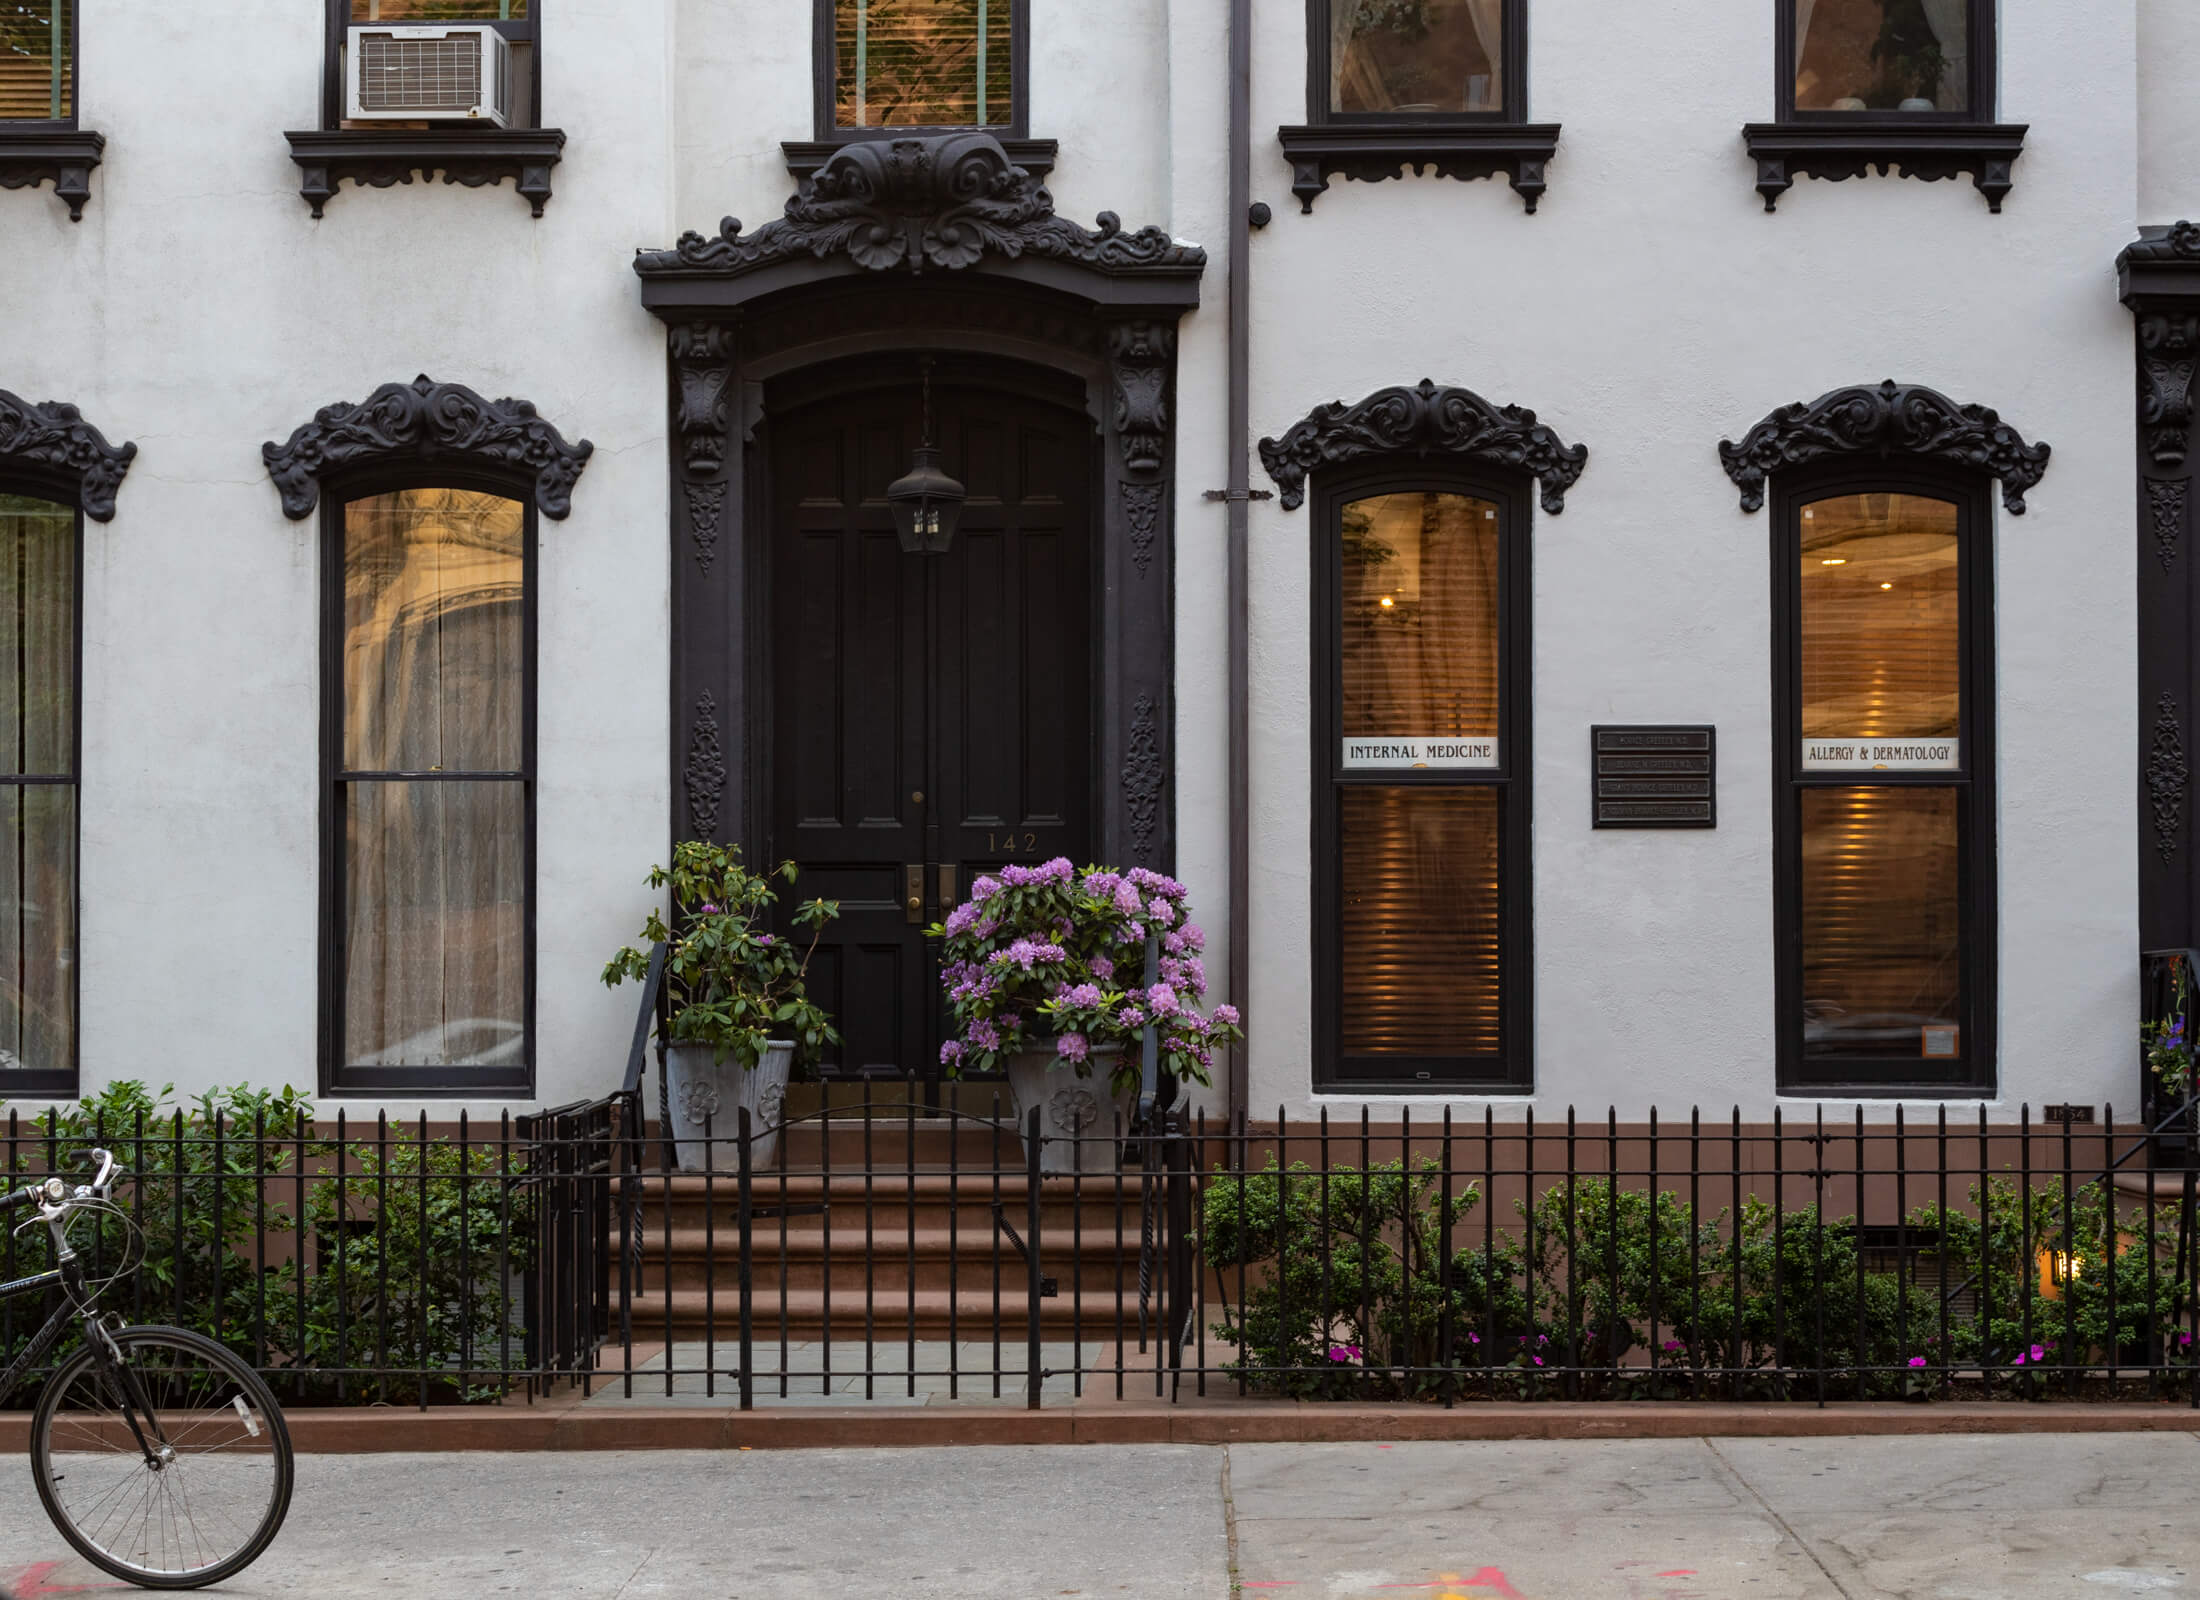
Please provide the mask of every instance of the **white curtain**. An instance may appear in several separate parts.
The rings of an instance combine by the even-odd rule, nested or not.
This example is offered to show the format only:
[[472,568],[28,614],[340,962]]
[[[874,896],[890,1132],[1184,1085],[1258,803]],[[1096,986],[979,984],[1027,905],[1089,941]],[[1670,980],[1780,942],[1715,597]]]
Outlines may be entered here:
[[[1936,98],[1937,106],[1943,110],[1968,110],[1968,7],[1972,0],[1922,0],[1927,19],[1939,43],[1945,64]],[[1976,0],[1983,5],[1990,0]]]
[[1481,49],[1490,66],[1491,97],[1494,104],[1486,109],[1495,109],[1503,104],[1503,61],[1502,16],[1503,0],[1466,0],[1468,12]]
[[1795,0],[1795,60],[1800,63],[1808,37],[1816,0]]

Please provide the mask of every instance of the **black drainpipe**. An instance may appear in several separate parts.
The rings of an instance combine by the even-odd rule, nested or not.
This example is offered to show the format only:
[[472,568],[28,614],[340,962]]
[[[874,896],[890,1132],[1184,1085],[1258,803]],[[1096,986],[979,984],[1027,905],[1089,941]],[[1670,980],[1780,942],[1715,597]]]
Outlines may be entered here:
[[[1249,280],[1251,124],[1250,82],[1251,0],[1230,0],[1228,368],[1227,561],[1228,792],[1229,844],[1227,931],[1227,994],[1248,1018],[1250,896],[1248,547],[1249,541]],[[1248,1041],[1229,1052],[1226,1090],[1228,1115],[1244,1120],[1249,1111]]]

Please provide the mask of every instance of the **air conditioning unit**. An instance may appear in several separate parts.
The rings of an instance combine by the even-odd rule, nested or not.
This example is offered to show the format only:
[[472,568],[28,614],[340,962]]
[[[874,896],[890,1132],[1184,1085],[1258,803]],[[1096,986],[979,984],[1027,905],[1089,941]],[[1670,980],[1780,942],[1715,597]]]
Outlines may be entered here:
[[477,120],[509,127],[513,100],[510,44],[493,26],[356,26],[349,29],[347,57],[348,118],[354,120]]

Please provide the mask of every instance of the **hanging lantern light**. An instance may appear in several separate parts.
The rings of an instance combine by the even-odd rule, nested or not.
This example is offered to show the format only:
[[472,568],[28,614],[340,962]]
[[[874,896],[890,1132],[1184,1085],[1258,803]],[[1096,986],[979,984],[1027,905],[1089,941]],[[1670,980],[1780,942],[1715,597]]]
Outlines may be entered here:
[[891,484],[886,493],[903,553],[941,555],[950,548],[966,497],[965,487],[942,469],[940,451],[932,445],[929,387],[931,359],[924,360],[922,442],[914,449],[911,471]]

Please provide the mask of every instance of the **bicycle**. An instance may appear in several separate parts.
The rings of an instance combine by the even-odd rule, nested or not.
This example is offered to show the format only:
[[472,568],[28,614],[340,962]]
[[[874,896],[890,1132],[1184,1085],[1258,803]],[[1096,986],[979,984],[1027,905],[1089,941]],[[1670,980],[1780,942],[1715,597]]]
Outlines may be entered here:
[[165,1325],[126,1325],[119,1314],[97,1311],[97,1294],[136,1264],[93,1283],[68,1235],[72,1218],[100,1214],[129,1219],[109,1198],[121,1166],[109,1151],[93,1149],[100,1170],[90,1183],[72,1186],[57,1175],[0,1196],[0,1214],[35,1206],[54,1243],[55,1267],[49,1271],[0,1285],[0,1301],[62,1290],[62,1302],[0,1378],[2,1403],[74,1320],[82,1323],[83,1341],[49,1376],[31,1417],[30,1454],[38,1494],[57,1529],[85,1559],[112,1575],[151,1588],[193,1588],[223,1581],[263,1554],[285,1519],[293,1486],[294,1453],[280,1407],[256,1371],[223,1346],[195,1332]]

